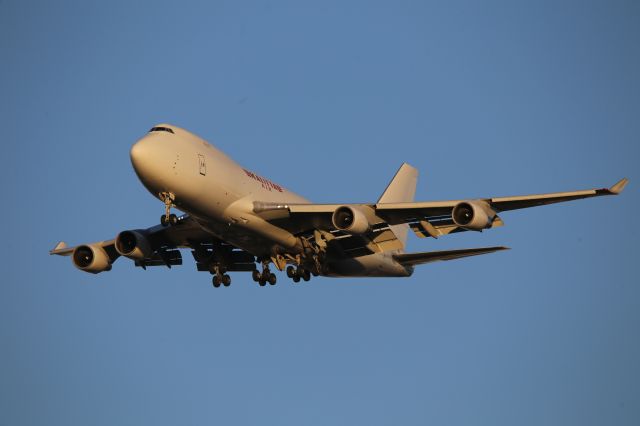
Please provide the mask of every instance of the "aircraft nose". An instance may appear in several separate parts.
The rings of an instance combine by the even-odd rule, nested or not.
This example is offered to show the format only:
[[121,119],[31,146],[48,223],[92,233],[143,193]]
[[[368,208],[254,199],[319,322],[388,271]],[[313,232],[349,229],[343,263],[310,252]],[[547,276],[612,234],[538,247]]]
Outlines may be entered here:
[[145,164],[149,159],[151,152],[150,141],[147,139],[142,139],[134,144],[131,148],[130,153],[130,158],[133,166],[135,170],[139,175],[144,174]]
[[168,177],[167,169],[171,167],[167,160],[171,155],[170,146],[163,139],[156,136],[147,136],[136,142],[130,149],[130,157],[132,165],[137,175],[144,185],[154,194],[165,189],[161,189],[166,186]]

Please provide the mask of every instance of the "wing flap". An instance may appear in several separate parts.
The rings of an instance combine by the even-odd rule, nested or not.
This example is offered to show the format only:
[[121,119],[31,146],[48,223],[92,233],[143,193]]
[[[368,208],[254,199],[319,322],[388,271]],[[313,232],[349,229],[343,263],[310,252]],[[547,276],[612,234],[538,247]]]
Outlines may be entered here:
[[[453,233],[464,232],[469,230],[455,224],[452,219],[446,217],[445,219],[421,220],[417,222],[413,222],[409,224],[412,231],[420,238],[432,237],[436,239],[441,236]],[[490,227],[492,228],[504,226],[504,223],[500,217],[496,215]]]

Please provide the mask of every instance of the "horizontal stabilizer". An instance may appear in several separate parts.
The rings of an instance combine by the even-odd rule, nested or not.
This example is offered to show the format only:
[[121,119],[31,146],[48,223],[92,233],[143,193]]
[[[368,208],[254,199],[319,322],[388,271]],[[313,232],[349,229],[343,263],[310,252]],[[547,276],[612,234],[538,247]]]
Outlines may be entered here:
[[490,253],[509,249],[508,247],[499,246],[495,247],[490,247],[466,249],[450,250],[427,252],[410,253],[394,255],[394,259],[404,266],[411,266],[439,261],[451,260],[466,257]]

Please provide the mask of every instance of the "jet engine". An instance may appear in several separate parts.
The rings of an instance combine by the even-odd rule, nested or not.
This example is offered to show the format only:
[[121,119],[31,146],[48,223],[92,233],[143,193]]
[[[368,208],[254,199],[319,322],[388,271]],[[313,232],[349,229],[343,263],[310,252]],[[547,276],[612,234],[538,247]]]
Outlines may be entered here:
[[367,219],[365,214],[359,208],[352,206],[341,206],[335,210],[332,216],[332,223],[334,227],[342,231],[352,234],[361,235],[369,231],[370,227],[369,221]]
[[100,246],[96,244],[91,244],[87,245],[81,245],[75,248],[72,255],[73,264],[79,269],[86,272],[94,273],[94,274],[105,271],[111,270],[112,267],[110,258],[104,249]]
[[117,252],[121,255],[134,260],[141,260],[146,259],[152,256],[153,252],[147,238],[139,231],[131,230],[125,231],[118,234],[115,241],[115,247]]
[[491,209],[487,202],[475,200],[473,201],[464,201],[459,203],[453,208],[452,217],[455,224],[461,227],[472,230],[480,230],[490,228],[494,219],[496,216],[496,212]]

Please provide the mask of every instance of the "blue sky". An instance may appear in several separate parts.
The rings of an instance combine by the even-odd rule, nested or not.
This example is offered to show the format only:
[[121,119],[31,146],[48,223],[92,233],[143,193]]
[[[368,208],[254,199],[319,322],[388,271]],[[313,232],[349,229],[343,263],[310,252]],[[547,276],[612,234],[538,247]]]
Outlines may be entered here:
[[[520,424],[637,425],[640,421],[640,322],[636,217],[640,123],[640,6],[634,1],[570,2],[118,2],[22,2],[7,0],[0,2],[0,113],[3,152],[2,183],[5,221],[0,302],[0,425],[235,424],[325,425]],[[121,230],[155,225],[163,207],[138,183],[127,156],[131,144],[157,122],[171,122],[199,134],[253,170],[317,202],[374,202],[403,160],[420,169],[417,199],[428,200],[522,194],[608,186],[625,175],[632,180],[624,195],[507,213],[504,228],[434,240],[410,240],[411,251],[498,245],[511,246],[513,251],[420,267],[411,279],[318,279],[295,287],[282,276],[276,287],[259,288],[247,275],[236,275],[230,289],[212,289],[209,275],[197,272],[187,252],[183,268],[140,270],[121,258],[111,272],[94,276],[77,271],[67,259],[49,257],[48,250],[61,238],[72,244],[112,238]]]

